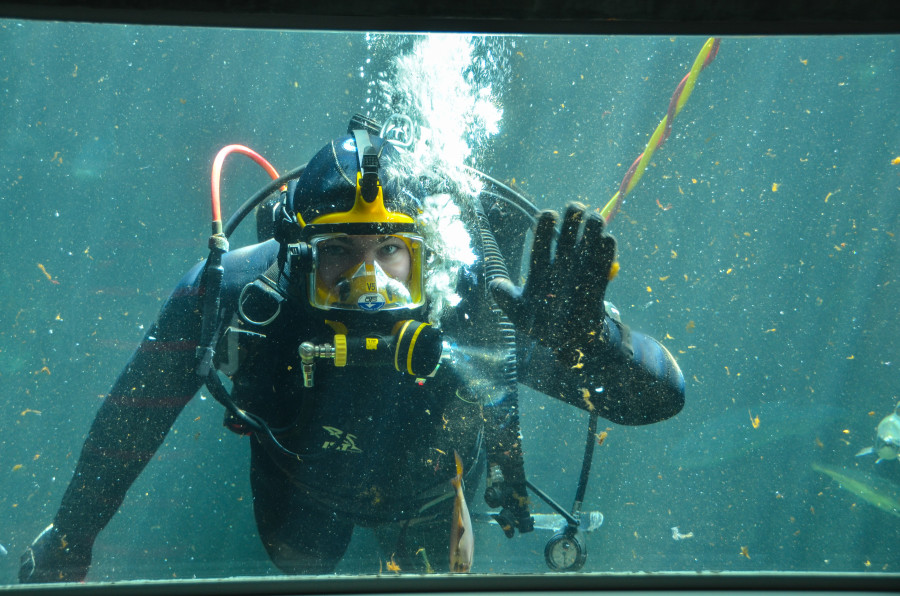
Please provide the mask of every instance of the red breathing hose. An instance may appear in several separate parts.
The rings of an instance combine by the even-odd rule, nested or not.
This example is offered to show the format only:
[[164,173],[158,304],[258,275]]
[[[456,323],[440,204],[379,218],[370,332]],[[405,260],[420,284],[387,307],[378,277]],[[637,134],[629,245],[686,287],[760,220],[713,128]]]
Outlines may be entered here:
[[212,218],[214,228],[218,222],[221,229],[221,222],[220,185],[221,173],[225,158],[233,152],[241,153],[251,158],[258,164],[265,169],[272,179],[277,179],[279,176],[274,167],[264,158],[260,154],[245,146],[236,144],[232,144],[224,147],[219,151],[214,161],[211,178],[211,194]]

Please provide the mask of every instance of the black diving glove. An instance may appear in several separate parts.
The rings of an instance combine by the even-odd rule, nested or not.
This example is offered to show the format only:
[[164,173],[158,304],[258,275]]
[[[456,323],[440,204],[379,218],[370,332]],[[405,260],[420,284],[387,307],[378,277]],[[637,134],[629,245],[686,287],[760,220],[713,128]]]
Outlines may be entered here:
[[76,543],[75,538],[69,539],[51,523],[26,550],[20,559],[19,583],[84,582],[91,561],[91,545],[84,546]]
[[515,495],[515,498],[503,498],[504,504],[500,512],[492,515],[493,518],[503,531],[507,538],[513,538],[517,529],[523,534],[534,531],[534,520],[527,504],[527,500]]
[[517,287],[509,279],[499,278],[491,281],[494,299],[516,326],[517,330],[552,350],[561,363],[570,367],[577,366],[587,350],[597,348],[605,338],[605,317],[604,298],[607,286],[617,271],[615,239],[605,231],[605,221],[599,213],[589,212],[581,203],[569,203],[560,226],[558,239],[554,239],[560,215],[553,211],[545,211],[540,214],[535,231],[528,278],[523,286]]

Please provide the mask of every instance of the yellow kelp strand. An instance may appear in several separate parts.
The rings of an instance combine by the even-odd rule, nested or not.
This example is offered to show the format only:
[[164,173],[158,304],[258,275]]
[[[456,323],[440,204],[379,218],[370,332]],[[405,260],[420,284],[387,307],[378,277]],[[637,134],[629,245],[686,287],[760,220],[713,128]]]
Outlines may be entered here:
[[696,58],[691,69],[678,85],[670,100],[667,112],[652,135],[643,153],[641,153],[629,169],[623,179],[619,189],[601,211],[601,215],[609,222],[614,217],[626,195],[634,188],[644,171],[655,150],[662,146],[671,132],[671,126],[675,117],[681,110],[691,93],[701,70],[711,63],[717,54],[720,38],[709,38]]

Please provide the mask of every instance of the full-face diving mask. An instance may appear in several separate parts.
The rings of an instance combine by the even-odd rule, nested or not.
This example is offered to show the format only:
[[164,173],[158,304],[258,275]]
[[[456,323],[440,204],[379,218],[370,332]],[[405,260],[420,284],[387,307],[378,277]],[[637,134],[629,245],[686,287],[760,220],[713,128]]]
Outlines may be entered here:
[[316,235],[310,238],[312,265],[308,282],[310,304],[316,308],[371,312],[416,308],[424,304],[423,239],[416,234],[404,232],[391,234],[360,234],[332,233]]
[[411,310],[424,305],[424,244],[417,222],[422,212],[420,183],[400,166],[400,156],[390,143],[354,126],[348,136],[334,141],[319,152],[308,164],[293,193],[290,206],[301,228],[300,238],[310,247],[311,264],[307,290],[310,304],[317,309],[368,312]]

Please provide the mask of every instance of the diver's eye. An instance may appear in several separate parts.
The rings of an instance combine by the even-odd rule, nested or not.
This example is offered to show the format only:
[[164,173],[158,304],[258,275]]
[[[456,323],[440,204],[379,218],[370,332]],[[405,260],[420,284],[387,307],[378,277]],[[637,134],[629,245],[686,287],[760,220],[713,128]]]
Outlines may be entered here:
[[318,251],[320,255],[329,258],[338,258],[347,254],[347,248],[343,245],[331,243],[333,244],[323,244],[318,247]]
[[390,256],[394,255],[401,250],[401,246],[396,243],[383,244],[380,248],[380,251],[383,256]]

